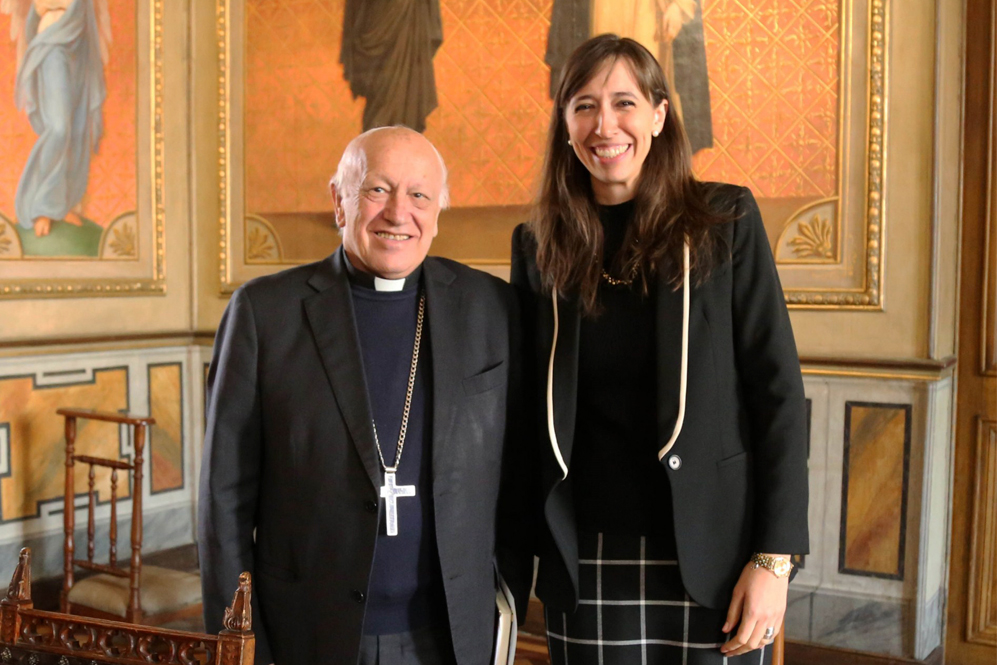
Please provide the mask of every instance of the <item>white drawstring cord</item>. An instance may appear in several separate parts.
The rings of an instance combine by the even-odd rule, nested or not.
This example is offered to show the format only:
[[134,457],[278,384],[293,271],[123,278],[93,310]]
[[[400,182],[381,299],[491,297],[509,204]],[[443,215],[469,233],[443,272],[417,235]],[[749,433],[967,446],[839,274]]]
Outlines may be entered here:
[[678,414],[672,435],[668,441],[658,454],[658,460],[663,459],[674,445],[683,427],[686,408],[686,403],[688,364],[689,327],[690,311],[690,256],[688,242],[684,242],[683,252],[683,307],[682,350],[680,376],[679,407]]
[[554,422],[553,393],[554,363],[559,327],[559,321],[557,301],[557,289],[552,287],[552,296],[554,325],[552,345],[549,361],[547,388],[547,417],[548,431],[554,454],[562,470],[562,480],[567,479],[568,469],[563,458],[558,444]]

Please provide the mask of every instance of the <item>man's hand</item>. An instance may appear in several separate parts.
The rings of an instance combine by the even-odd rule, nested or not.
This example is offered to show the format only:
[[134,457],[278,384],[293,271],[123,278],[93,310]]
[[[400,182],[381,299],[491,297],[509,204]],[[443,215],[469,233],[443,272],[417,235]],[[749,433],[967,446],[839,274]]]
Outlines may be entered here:
[[[734,589],[723,632],[728,634],[737,626],[737,631],[720,649],[725,656],[736,656],[769,644],[781,630],[786,609],[788,592],[788,578],[778,578],[770,571],[764,568],[755,568],[753,563],[749,563],[745,567]],[[763,639],[766,629],[772,627],[775,631],[769,639]]]

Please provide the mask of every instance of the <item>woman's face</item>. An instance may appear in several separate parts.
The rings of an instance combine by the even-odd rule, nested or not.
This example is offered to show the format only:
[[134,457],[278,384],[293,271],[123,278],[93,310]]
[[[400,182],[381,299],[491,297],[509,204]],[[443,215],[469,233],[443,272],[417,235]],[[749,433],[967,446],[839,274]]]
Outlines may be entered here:
[[597,202],[604,205],[624,202],[633,198],[640,173],[655,134],[662,130],[667,111],[667,102],[663,101],[657,107],[642,93],[623,59],[604,65],[568,102],[564,112],[568,132],[574,152],[590,173],[593,189]]

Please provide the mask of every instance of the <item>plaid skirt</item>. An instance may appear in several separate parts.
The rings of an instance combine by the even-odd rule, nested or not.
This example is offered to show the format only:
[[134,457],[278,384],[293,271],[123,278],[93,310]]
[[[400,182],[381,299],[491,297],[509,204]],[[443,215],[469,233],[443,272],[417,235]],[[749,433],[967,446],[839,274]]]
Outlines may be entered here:
[[678,566],[667,540],[646,536],[629,536],[579,533],[579,606],[573,614],[545,610],[548,645],[552,665],[771,665],[770,648],[763,648],[735,657],[726,657],[718,650],[730,637],[721,632],[727,611],[702,607],[690,599],[682,584]]

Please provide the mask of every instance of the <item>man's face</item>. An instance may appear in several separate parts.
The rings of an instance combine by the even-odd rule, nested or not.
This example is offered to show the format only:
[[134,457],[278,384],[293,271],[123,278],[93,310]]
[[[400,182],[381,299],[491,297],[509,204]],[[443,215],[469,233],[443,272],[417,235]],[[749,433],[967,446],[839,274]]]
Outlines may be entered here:
[[335,192],[337,223],[342,232],[345,251],[354,267],[384,279],[398,279],[406,277],[423,262],[437,233],[443,175],[439,159],[426,138],[411,130],[390,129],[377,132],[365,140],[360,148],[366,155],[366,167],[355,199],[347,192]]

